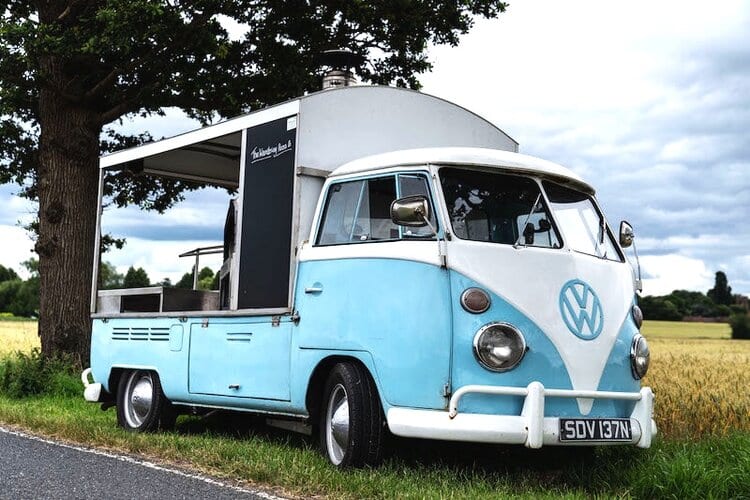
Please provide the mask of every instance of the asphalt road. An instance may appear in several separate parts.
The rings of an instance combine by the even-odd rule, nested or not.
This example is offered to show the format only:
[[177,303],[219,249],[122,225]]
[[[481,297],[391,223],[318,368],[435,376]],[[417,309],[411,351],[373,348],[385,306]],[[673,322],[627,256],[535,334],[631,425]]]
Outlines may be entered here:
[[274,499],[279,498],[264,492],[240,488],[209,477],[169,468],[135,458],[55,442],[0,427],[0,499],[89,499],[96,498],[119,499],[251,499]]

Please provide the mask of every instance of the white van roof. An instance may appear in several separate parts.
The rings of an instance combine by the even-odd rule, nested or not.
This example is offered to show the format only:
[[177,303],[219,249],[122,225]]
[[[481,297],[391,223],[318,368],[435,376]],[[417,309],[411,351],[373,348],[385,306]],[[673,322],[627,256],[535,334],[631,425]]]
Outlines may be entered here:
[[242,131],[283,118],[290,118],[288,129],[297,129],[295,166],[330,172],[339,166],[351,160],[382,152],[422,147],[455,146],[481,147],[517,151],[518,143],[495,125],[463,107],[433,96],[406,89],[383,86],[351,86],[317,92],[173,137],[104,155],[100,159],[100,169],[128,169],[149,174],[199,181],[235,188],[239,186],[243,151]]
[[532,156],[506,151],[482,148],[460,147],[438,147],[397,151],[374,155],[352,161],[343,165],[332,172],[330,177],[341,176],[400,166],[424,165],[428,164],[441,165],[470,165],[495,168],[518,173],[525,173],[574,184],[577,188],[594,195],[594,188],[571,170],[558,164]]

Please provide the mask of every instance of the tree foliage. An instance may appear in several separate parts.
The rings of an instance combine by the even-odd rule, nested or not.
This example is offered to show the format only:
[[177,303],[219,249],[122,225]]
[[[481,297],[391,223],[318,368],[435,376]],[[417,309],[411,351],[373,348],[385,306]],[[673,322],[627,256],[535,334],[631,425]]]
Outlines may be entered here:
[[715,286],[707,292],[707,296],[712,299],[715,304],[722,304],[727,306],[731,305],[734,301],[731,288],[728,284],[728,280],[726,274],[719,270],[715,275]]
[[[198,284],[197,289],[202,290],[218,290],[218,272],[214,273],[212,269],[208,267],[204,267],[199,271],[198,278]],[[193,272],[183,274],[181,278],[175,285],[176,288],[193,289]]]
[[7,268],[1,265],[0,266],[0,282],[3,282],[11,280],[16,280],[20,278],[15,271],[11,268]]
[[0,312],[10,313],[19,317],[33,317],[38,316],[39,308],[39,290],[38,263],[35,259],[31,259],[22,263],[27,269],[30,274],[29,280],[22,280],[13,269],[0,266]]
[[108,262],[102,262],[99,269],[99,289],[117,289],[123,287],[124,275],[118,272],[115,266]]
[[646,319],[678,321],[685,317],[722,318],[726,318],[738,313],[746,313],[746,309],[734,304],[737,297],[733,296],[725,273],[718,271],[716,275],[716,286],[705,294],[700,292],[683,290],[676,290],[665,296],[644,296],[638,302]]
[[[88,292],[90,288],[97,196],[98,156],[102,152],[150,140],[148,135],[125,137],[103,127],[124,117],[160,114],[165,107],[176,106],[203,122],[236,114],[288,99],[319,87],[320,70],[316,59],[322,50],[345,47],[364,57],[365,62],[354,70],[367,82],[418,87],[417,75],[431,68],[425,52],[429,43],[457,45],[460,35],[471,28],[473,16],[495,17],[507,7],[497,0],[380,2],[233,0],[8,0],[0,13],[0,182],[18,184],[23,195],[39,202],[39,216],[32,226],[38,233],[35,249],[40,258],[40,331],[43,354],[71,353],[84,363],[88,355],[90,328]],[[196,185],[166,178],[152,184],[126,173],[107,173],[106,202],[162,211],[180,200],[185,189],[195,189]],[[230,35],[226,25],[236,26]]]
[[750,340],[750,313],[745,312],[743,313],[737,313],[731,316],[729,321],[732,332],[732,338],[737,339]]
[[123,288],[135,288],[146,287],[150,286],[150,280],[145,270],[141,267],[137,268],[137,269],[132,266],[127,270],[122,283]]
[[[425,52],[429,43],[457,45],[460,35],[470,30],[475,15],[492,18],[506,9],[505,3],[494,0],[459,2],[414,1],[408,2],[292,2],[276,0],[217,0],[187,1],[121,0],[32,2],[28,0],[9,0],[0,21],[0,181],[19,183],[28,197],[35,198],[39,159],[37,149],[41,128],[39,98],[41,89],[50,89],[61,102],[91,110],[92,127],[100,128],[125,116],[159,114],[167,107],[178,107],[203,122],[219,117],[227,117],[294,97],[318,88],[321,74],[317,58],[324,49],[346,47],[363,56],[367,62],[355,69],[364,81],[419,88],[418,75],[432,68]],[[180,198],[180,192],[196,186],[177,180],[163,179],[154,184],[126,174],[110,174],[108,193],[118,205],[135,203],[145,208],[163,210]],[[148,133],[126,137],[109,128],[101,137],[100,148],[105,152],[153,140]],[[225,26],[234,26],[232,34]]]

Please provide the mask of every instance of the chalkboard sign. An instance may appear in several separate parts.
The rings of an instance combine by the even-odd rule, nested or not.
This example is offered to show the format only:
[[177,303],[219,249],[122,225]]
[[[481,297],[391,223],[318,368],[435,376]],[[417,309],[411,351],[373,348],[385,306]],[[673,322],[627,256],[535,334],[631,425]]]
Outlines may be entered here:
[[244,180],[242,195],[242,221],[240,251],[238,309],[279,308],[288,308],[294,191],[294,172],[296,148],[296,115],[249,128],[247,134]]

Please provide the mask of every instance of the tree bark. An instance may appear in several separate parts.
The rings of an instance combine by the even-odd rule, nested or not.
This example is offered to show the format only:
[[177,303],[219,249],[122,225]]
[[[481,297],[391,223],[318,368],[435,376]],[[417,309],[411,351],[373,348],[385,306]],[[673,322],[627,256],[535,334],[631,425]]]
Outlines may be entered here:
[[[65,100],[51,86],[41,89],[39,98],[40,152],[37,179],[39,203],[39,233],[35,248],[39,258],[40,292],[40,316],[38,325],[43,356],[69,354],[81,365],[88,365],[91,333],[90,300],[97,206],[99,139],[101,126],[94,111]],[[49,56],[40,61],[43,71],[51,82],[64,84],[64,64],[54,56]]]

